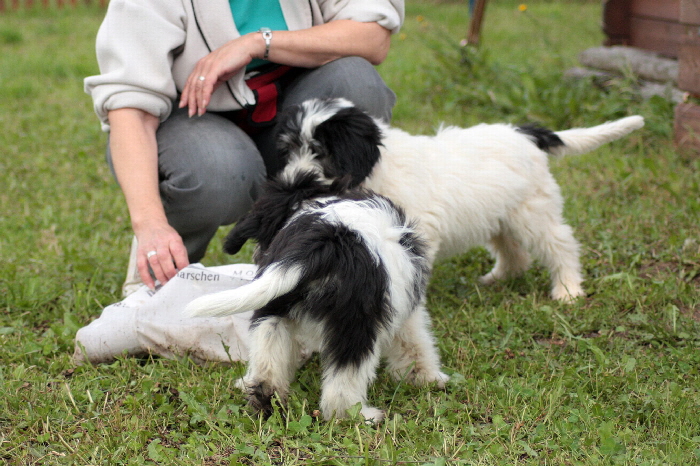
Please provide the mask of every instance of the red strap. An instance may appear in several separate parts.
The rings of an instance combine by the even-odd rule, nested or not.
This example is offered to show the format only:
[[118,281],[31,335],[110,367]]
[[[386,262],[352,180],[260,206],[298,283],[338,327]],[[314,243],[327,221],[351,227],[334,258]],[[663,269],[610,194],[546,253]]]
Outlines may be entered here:
[[277,111],[278,89],[276,81],[292,68],[288,66],[281,66],[271,71],[254,76],[246,81],[247,86],[256,93],[257,102],[250,116],[251,121],[255,123],[263,123],[268,122],[275,118]]

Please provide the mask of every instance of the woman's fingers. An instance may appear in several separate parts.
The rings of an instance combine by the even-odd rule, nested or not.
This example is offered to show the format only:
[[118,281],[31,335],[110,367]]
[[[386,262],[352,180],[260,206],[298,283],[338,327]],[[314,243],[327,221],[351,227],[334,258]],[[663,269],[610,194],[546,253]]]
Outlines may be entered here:
[[180,101],[180,108],[188,107],[188,114],[191,118],[196,115],[200,116],[204,114],[209,103],[213,92],[218,85],[219,73],[215,71],[216,66],[217,55],[212,53],[200,60],[190,74],[183,89]]
[[199,60],[190,74],[183,89],[180,101],[180,108],[188,107],[188,113],[190,117],[204,114],[211,100],[211,96],[220,85],[230,79],[248,64],[253,59],[248,49],[250,41],[244,36],[233,40]]
[[155,284],[154,277],[161,284],[165,284],[176,275],[178,271],[188,266],[189,262],[186,249],[181,239],[178,237],[174,239],[157,240],[151,241],[152,247],[139,248],[137,262],[139,273],[143,283],[151,289],[155,289]]

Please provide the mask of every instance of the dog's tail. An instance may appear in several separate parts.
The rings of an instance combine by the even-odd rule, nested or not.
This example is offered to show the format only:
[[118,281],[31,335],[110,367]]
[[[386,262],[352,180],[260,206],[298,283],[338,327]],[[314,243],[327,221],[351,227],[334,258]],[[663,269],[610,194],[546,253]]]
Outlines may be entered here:
[[196,299],[188,304],[183,314],[187,317],[224,316],[259,309],[271,301],[292,291],[298,286],[303,274],[299,267],[281,267],[273,265],[265,269],[262,274],[250,283],[234,289],[203,296]]
[[561,131],[554,133],[564,142],[562,146],[554,147],[549,153],[556,156],[573,155],[579,155],[592,151],[605,144],[621,138],[635,130],[642,128],[644,125],[644,118],[638,115],[634,115],[588,128],[577,128]]
[[644,119],[641,115],[627,117],[588,128],[576,128],[554,132],[532,126],[523,126],[517,129],[531,138],[539,148],[554,156],[579,155],[592,151],[605,144],[621,138],[632,132],[644,126]]

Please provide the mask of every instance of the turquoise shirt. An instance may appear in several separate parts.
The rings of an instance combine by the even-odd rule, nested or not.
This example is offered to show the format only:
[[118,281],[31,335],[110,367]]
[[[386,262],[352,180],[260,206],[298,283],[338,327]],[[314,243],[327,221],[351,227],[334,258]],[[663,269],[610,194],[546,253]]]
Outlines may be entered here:
[[[229,0],[230,7],[237,30],[243,35],[252,32],[258,31],[261,27],[265,27],[269,28],[273,31],[278,30],[288,30],[287,24],[283,15],[279,0]],[[254,69],[270,62],[259,59],[255,59],[245,68],[248,70]]]

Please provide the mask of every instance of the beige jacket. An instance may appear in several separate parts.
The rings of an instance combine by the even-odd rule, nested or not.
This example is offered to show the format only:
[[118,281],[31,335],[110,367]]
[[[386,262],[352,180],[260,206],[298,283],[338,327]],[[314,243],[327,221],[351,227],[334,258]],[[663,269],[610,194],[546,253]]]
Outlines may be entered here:
[[[96,113],[100,119],[103,131],[109,131],[107,112],[119,108],[138,108],[159,117],[162,122],[170,115],[178,95],[191,71],[199,59],[240,35],[235,26],[228,0],[111,0],[104,20],[97,34],[96,48],[100,74],[86,78],[84,82],[85,92],[92,96]],[[399,30],[404,18],[404,0],[279,0],[289,30],[304,29],[335,20],[348,19],[364,22],[376,22],[395,33]],[[208,108],[213,111],[235,110],[255,103],[254,95],[244,82],[244,73],[241,72],[215,91]]]

